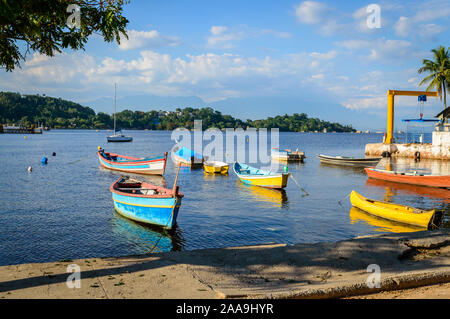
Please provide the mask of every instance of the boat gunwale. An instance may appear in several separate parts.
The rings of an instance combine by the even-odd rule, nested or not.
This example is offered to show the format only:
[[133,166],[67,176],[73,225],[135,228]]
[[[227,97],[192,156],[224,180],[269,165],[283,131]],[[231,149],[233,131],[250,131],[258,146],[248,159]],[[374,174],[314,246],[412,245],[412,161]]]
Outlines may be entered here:
[[415,175],[410,173],[404,172],[395,171],[391,171],[380,169],[378,169],[374,167],[367,167],[366,170],[369,170],[383,174],[387,174],[400,176],[413,177],[423,178],[426,177],[437,178],[444,177],[442,178],[449,177],[450,177],[450,175],[443,175],[423,174],[419,174]]
[[356,162],[356,163],[360,162],[364,163],[371,162],[379,162],[382,158],[383,157],[369,158],[364,158],[344,157],[339,157],[326,155],[322,154],[319,154],[317,155],[319,159],[329,160],[339,162]]
[[106,162],[110,164],[121,165],[142,164],[144,164],[154,162],[165,161],[167,155],[151,158],[140,158],[122,155],[108,152],[111,156],[115,156],[127,159],[133,160],[135,161],[117,162],[111,161],[105,158],[102,153],[98,152],[97,152],[99,157]]
[[119,185],[117,184],[124,178],[120,177],[110,186],[110,191],[113,193],[124,196],[131,197],[146,198],[150,199],[169,198],[183,198],[184,194],[180,192],[179,191],[175,197],[172,190],[159,186],[150,184],[145,182],[138,181],[136,181],[141,183],[141,186],[146,186],[145,189],[154,189],[158,191],[163,190],[164,190],[166,194],[164,195],[154,194],[150,195],[142,194],[134,194],[126,192],[121,191],[115,188]]
[[[246,178],[249,177],[251,177],[248,179],[254,178],[252,179],[267,178],[279,178],[287,175],[288,176],[291,174],[289,173],[271,173],[271,175],[247,174],[238,173],[235,168],[236,164],[241,165],[237,162],[236,161],[233,165],[233,169],[236,174],[239,178],[241,176]],[[263,171],[265,171],[264,169]]]
[[206,166],[218,168],[228,167],[231,165],[229,164],[224,162],[218,161],[205,161],[204,160],[203,165]]

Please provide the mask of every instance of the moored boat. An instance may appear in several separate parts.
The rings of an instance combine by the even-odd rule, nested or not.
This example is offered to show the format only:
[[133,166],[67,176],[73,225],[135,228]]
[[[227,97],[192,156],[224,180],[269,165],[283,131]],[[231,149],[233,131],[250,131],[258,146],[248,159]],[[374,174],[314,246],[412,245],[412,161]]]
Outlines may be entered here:
[[173,228],[176,223],[181,200],[184,195],[178,191],[178,187],[175,185],[173,190],[168,189],[125,177],[121,177],[111,185],[110,189],[114,203],[115,210],[120,214],[132,220],[144,223],[157,225],[167,229]]
[[440,175],[426,174],[422,172],[413,170],[408,172],[393,171],[387,170],[378,169],[371,167],[373,168],[364,168],[369,178],[384,180],[392,182],[434,187],[446,188],[450,188],[450,175]]
[[203,169],[205,173],[216,174],[224,174],[222,175],[228,174],[229,166],[227,163],[219,161],[207,161],[203,163]]
[[107,136],[107,141],[110,142],[132,142],[133,140],[133,138],[129,136],[125,136],[122,132],[121,130],[116,128],[116,94],[117,86],[115,82],[115,86],[114,105],[114,131],[113,129],[114,134],[110,136]]
[[107,136],[107,141],[110,142],[132,142],[133,138],[129,136],[125,136],[122,132],[121,130],[115,130],[115,133],[112,135],[111,136]]
[[290,173],[274,173],[270,171],[255,168],[245,164],[236,162],[233,166],[233,170],[241,181],[246,184],[257,186],[272,188],[282,188],[286,187],[288,179]]
[[381,157],[371,158],[357,158],[353,157],[335,156],[331,156],[320,154],[318,156],[319,160],[320,158],[321,163],[337,165],[348,166],[373,166],[377,164],[381,159]]
[[297,150],[293,151],[289,149],[284,149],[272,148],[271,153],[271,157],[273,160],[282,161],[303,161],[305,157],[305,153]]
[[171,153],[172,158],[175,163],[175,164],[180,165],[189,166],[192,168],[201,168],[203,165],[204,159],[203,155],[197,153],[188,148],[179,146],[175,146]]
[[164,156],[149,158],[140,158],[128,156],[112,153],[106,152],[99,147],[98,154],[98,158],[101,165],[104,168],[118,171],[138,174],[153,175],[163,175],[165,170],[166,163],[167,157],[167,151]]
[[350,195],[350,200],[352,205],[362,210],[375,216],[402,223],[427,228],[433,224],[436,214],[436,210],[423,210],[412,207],[369,199],[361,195],[354,191],[352,191]]

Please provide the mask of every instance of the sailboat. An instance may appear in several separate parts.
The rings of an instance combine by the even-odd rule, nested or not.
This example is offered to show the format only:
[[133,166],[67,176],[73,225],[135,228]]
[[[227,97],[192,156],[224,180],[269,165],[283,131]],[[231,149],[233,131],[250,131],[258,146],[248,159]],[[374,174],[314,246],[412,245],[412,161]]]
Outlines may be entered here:
[[114,106],[114,134],[110,136],[107,137],[107,141],[110,142],[130,142],[134,139],[132,137],[126,136],[123,134],[121,130],[117,130],[116,127],[116,84],[115,82],[115,87]]

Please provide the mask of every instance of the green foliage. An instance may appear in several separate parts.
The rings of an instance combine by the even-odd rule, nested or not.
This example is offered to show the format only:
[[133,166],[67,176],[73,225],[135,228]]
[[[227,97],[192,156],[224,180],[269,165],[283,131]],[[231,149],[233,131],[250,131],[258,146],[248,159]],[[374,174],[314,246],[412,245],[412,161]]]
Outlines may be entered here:
[[[313,118],[309,118],[305,113],[272,117],[262,120],[251,120],[243,121],[221,113],[209,107],[198,109],[188,107],[183,109],[177,108],[174,112],[153,110],[148,112],[125,110],[116,114],[116,128],[134,129],[172,130],[179,127],[184,127],[190,129],[194,129],[194,120],[202,120],[202,129],[212,128],[212,127],[221,129],[230,128],[244,128],[250,127],[261,128],[278,128],[282,131],[291,131],[295,132],[306,131],[323,131],[350,132],[355,130],[350,126],[343,126],[337,123],[332,123]],[[0,123],[14,124],[21,123],[27,126],[39,123],[52,128],[63,128],[108,129],[113,128],[113,116],[102,112],[96,114],[93,109],[73,102],[61,99],[37,95],[22,95],[10,92],[0,92]]]
[[450,89],[450,48],[446,48],[440,45],[437,49],[432,49],[431,51],[433,54],[433,60],[423,59],[422,63],[422,67],[418,69],[418,73],[430,73],[420,83],[419,85],[428,84],[426,91],[434,89],[438,92],[441,100],[443,99],[444,109],[446,108],[446,100],[447,90]]
[[[31,50],[50,56],[67,48],[75,50],[83,49],[90,35],[94,33],[101,35],[105,41],[110,42],[115,41],[120,44],[120,34],[126,36],[125,29],[129,21],[122,15],[123,5],[128,2],[124,0],[13,0],[0,0],[0,66],[10,71],[20,66],[20,62],[26,58],[26,53]],[[80,25],[70,28],[66,22],[73,12],[67,12],[68,6],[73,4],[80,7]],[[19,45],[23,48],[25,43],[26,49],[20,50]]]

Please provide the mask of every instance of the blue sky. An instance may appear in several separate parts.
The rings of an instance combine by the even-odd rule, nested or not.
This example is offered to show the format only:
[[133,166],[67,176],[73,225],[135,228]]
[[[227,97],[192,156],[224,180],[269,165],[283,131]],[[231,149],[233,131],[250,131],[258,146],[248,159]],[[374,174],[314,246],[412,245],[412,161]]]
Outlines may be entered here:
[[[418,84],[423,75],[416,74],[423,58],[430,58],[430,50],[440,45],[449,46],[450,2],[441,0],[421,1],[231,1],[154,1],[132,0],[125,8],[125,15],[130,21],[128,28],[129,40],[123,40],[120,46],[114,43],[104,43],[99,36],[92,36],[84,51],[67,51],[52,58],[31,53],[20,69],[10,73],[1,71],[0,90],[32,94],[42,94],[69,99],[91,107],[98,111],[112,112],[114,88],[114,81],[118,84],[118,109],[148,110],[155,109],[171,110],[177,107],[197,107],[210,106],[222,112],[243,119],[256,119],[279,114],[306,113],[311,116],[352,125],[358,129],[384,130],[386,125],[386,90],[391,89],[419,90]],[[412,97],[396,98],[396,114],[397,128],[401,128],[400,118],[418,116],[419,110],[417,99]],[[368,28],[367,19],[370,14],[366,10],[369,4],[377,4],[381,10],[381,28]],[[442,109],[442,104],[436,99],[431,99],[425,106],[425,117],[431,117]]]

